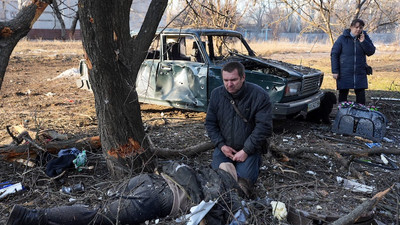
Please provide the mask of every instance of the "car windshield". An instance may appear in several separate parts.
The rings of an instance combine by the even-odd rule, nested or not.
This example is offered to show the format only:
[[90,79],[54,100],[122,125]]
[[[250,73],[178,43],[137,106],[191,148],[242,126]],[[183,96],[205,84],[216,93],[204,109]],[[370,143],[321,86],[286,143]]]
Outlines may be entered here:
[[208,35],[206,36],[201,36],[201,40],[206,47],[207,53],[212,61],[216,61],[225,60],[230,57],[245,57],[251,55],[250,51],[243,42],[238,36],[215,35]]

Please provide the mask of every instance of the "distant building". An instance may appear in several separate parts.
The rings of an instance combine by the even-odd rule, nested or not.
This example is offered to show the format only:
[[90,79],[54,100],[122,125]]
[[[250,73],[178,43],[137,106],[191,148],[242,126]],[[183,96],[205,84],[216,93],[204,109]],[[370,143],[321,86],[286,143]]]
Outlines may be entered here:
[[[28,33],[27,37],[33,39],[61,39],[62,37],[61,23],[56,17],[51,6],[49,5],[33,26],[31,31]],[[76,17],[78,0],[63,0],[59,7],[65,25],[66,33],[66,38],[81,39],[79,21],[76,25],[75,30],[75,35],[71,38],[71,28],[74,18]],[[138,30],[142,23],[151,0],[133,0],[132,7],[131,5],[130,24],[131,30]],[[25,0],[0,0],[0,21],[8,21],[14,19]],[[165,15],[160,22],[160,26],[165,26],[166,20]]]

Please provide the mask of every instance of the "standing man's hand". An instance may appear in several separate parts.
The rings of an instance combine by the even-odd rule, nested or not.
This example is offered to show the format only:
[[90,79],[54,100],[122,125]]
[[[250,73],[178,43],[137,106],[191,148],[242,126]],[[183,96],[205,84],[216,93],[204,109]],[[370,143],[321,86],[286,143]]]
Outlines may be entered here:
[[331,75],[333,76],[332,77],[335,79],[339,78],[338,77],[338,74],[336,73]]
[[239,162],[243,162],[247,159],[248,155],[244,150],[241,150],[235,154],[232,160],[235,161]]
[[237,152],[236,150],[226,145],[225,145],[221,147],[221,151],[225,154],[224,155],[232,160],[234,160],[234,156]]
[[362,42],[365,40],[365,36],[363,32],[361,32],[359,36],[359,41]]

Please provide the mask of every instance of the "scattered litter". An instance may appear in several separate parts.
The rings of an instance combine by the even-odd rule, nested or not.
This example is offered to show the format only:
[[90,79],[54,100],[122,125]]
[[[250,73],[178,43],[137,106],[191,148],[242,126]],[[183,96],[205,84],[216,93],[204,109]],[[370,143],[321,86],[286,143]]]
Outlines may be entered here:
[[[238,210],[235,214],[234,217],[234,219],[232,221],[229,225],[242,225],[246,224],[246,215],[248,215],[250,214],[248,208],[244,205],[246,205],[245,201],[242,201],[243,208]],[[244,209],[244,213],[243,211]]]
[[36,166],[37,165],[33,162],[29,160],[18,158],[20,159],[17,159],[14,161],[20,163],[24,165],[32,168]]
[[300,139],[303,137],[300,135],[296,135],[297,138]]
[[380,155],[382,162],[386,165],[388,165],[389,162],[386,158],[384,154],[382,154]]
[[262,166],[261,165],[260,170],[268,170],[268,167],[266,166]]
[[60,157],[64,155],[68,155],[72,154],[76,156],[78,156],[81,152],[81,151],[74,147],[66,149],[61,149],[58,153],[58,157]]
[[365,185],[363,184],[340,177],[336,177],[338,183],[343,185],[345,189],[351,190],[351,191],[355,192],[370,193],[368,194],[372,193],[375,189],[374,187]]
[[373,162],[372,160],[360,159],[355,159],[352,161],[359,163],[365,164],[369,166],[379,167],[384,169],[391,170],[398,170],[400,169],[399,167],[394,160],[391,159],[384,154],[381,154],[381,161],[384,163],[378,162]]
[[0,199],[2,199],[6,197],[7,195],[18,192],[19,191],[24,190],[24,188],[20,182],[15,184],[11,184],[10,182],[2,182],[4,183],[0,183],[1,187],[0,188]]
[[316,208],[318,210],[322,210],[323,208],[319,205],[317,205]]
[[315,156],[321,159],[323,159],[327,160],[329,158],[326,156],[322,156],[316,153],[314,153]]
[[46,173],[49,177],[53,177],[58,175],[62,173],[65,169],[75,166],[80,172],[82,169],[82,165],[83,167],[86,163],[86,151],[83,155],[78,149],[74,148],[70,148],[66,149],[59,150],[58,157],[51,160],[47,163],[46,168]]
[[386,137],[384,137],[383,140],[384,141],[388,143],[393,143],[394,141],[393,140]]
[[59,191],[64,193],[67,194],[76,193],[80,193],[85,191],[85,187],[84,187],[83,183],[79,183],[72,186],[73,187],[62,186],[62,189]]
[[44,95],[46,96],[51,97],[55,95],[55,93],[49,92]]
[[213,201],[205,202],[203,199],[198,205],[191,207],[190,212],[190,213],[183,216],[183,219],[177,218],[176,220],[178,223],[184,221],[189,221],[185,224],[188,225],[195,225],[199,224],[204,217],[209,211],[217,202],[218,201]]
[[73,161],[74,164],[76,169],[78,169],[78,171],[82,171],[82,168],[80,167],[84,167],[87,162],[87,159],[86,152],[84,149],[81,154],[80,152],[77,157]]
[[315,175],[316,175],[316,172],[312,171],[306,171],[306,174]]
[[287,210],[285,204],[282,202],[276,201],[272,201],[271,203],[273,216],[279,220],[285,220],[287,216]]
[[380,147],[383,146],[379,143],[366,143],[364,144],[370,148],[376,147]]
[[70,69],[69,69],[63,72],[56,77],[51,79],[48,79],[48,81],[49,81],[61,78],[69,78],[80,77],[80,73],[78,68],[72,68]]

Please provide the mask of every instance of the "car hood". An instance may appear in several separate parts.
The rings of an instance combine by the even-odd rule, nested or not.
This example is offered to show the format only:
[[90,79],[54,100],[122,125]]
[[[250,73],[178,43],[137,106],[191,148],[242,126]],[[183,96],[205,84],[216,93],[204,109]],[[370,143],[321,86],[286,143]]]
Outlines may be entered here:
[[253,70],[263,68],[267,68],[274,69],[274,74],[283,77],[299,77],[310,76],[321,75],[322,73],[321,71],[316,69],[300,65],[297,65],[277,60],[270,59],[253,56],[248,56],[237,54],[235,55],[242,59],[238,60],[245,65],[246,69]]

